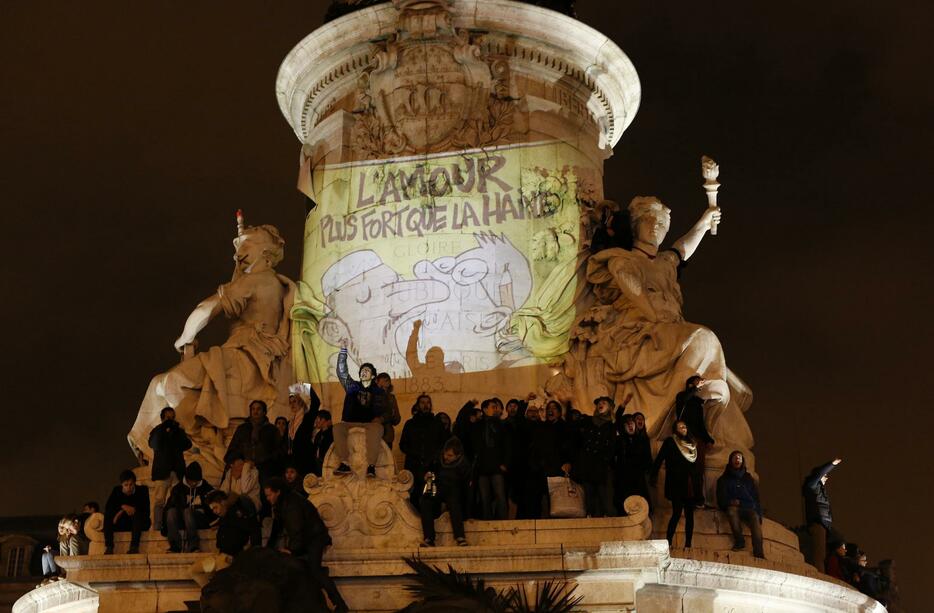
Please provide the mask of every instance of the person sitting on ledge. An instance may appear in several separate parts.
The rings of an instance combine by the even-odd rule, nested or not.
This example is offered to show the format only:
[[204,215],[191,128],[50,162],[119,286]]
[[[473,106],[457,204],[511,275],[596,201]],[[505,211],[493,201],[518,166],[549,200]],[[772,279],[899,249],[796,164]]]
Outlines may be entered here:
[[733,551],[742,551],[746,545],[742,529],[743,522],[750,527],[754,557],[764,558],[761,523],[762,513],[757,485],[755,481],[746,469],[744,455],[739,451],[733,451],[730,455],[727,465],[717,483],[717,504],[726,514],[729,521],[734,541]]
[[849,566],[849,562],[846,558],[846,543],[842,541],[835,541],[830,543],[830,551],[825,560],[825,574],[843,581],[849,582],[851,578],[847,576],[847,570]]
[[673,434],[665,439],[652,467],[651,480],[653,486],[657,483],[658,473],[664,462],[666,469],[664,492],[666,498],[672,503],[672,515],[667,527],[666,537],[670,547],[683,510],[685,518],[685,535],[684,548],[691,549],[694,523],[694,508],[700,496],[702,480],[696,469],[697,451],[696,443],[690,435],[686,423],[682,421],[676,421],[673,426]]
[[360,366],[359,373],[360,381],[355,380],[350,376],[347,365],[347,340],[343,339],[337,362],[337,375],[345,391],[345,396],[341,423],[334,425],[334,447],[340,464],[333,474],[342,475],[351,473],[348,443],[347,440],[349,427],[365,427],[366,435],[367,477],[376,477],[375,466],[379,456],[384,429],[383,424],[384,404],[387,400],[384,390],[375,384],[376,370],[372,364],[366,362]]
[[260,526],[253,503],[247,497],[230,494],[220,490],[215,490],[208,493],[206,500],[212,512],[217,518],[213,524],[217,526],[216,545],[218,552],[233,557],[240,553],[248,543],[253,547],[261,547],[261,535]]
[[128,469],[120,472],[119,479],[120,484],[114,487],[105,505],[104,529],[105,545],[105,554],[114,554],[114,532],[131,532],[131,539],[128,554],[138,554],[142,531],[150,529],[150,504],[149,491],[146,486],[137,485],[135,472]]
[[[167,504],[166,521],[167,526],[166,530],[170,546],[168,552],[172,553],[200,551],[199,529],[206,529],[215,518],[206,501],[207,494],[215,489],[203,479],[202,470],[199,462],[192,462],[187,466],[184,480],[173,487]],[[185,541],[183,544],[180,532],[183,526],[185,531]]]
[[274,520],[267,546],[302,560],[306,567],[309,577],[314,583],[325,591],[337,611],[349,611],[348,607],[341,596],[334,581],[329,576],[326,568],[322,566],[322,560],[325,550],[332,542],[326,526],[314,505],[307,499],[294,492],[281,477],[273,477],[264,487],[264,495],[274,510]]
[[419,503],[425,546],[434,546],[435,536],[434,520],[440,515],[442,503],[447,507],[456,543],[460,546],[467,546],[464,527],[464,511],[471,472],[471,467],[465,456],[461,442],[456,437],[450,439],[444,444],[444,448],[439,457],[429,466],[430,470],[424,474],[425,491],[419,499]]

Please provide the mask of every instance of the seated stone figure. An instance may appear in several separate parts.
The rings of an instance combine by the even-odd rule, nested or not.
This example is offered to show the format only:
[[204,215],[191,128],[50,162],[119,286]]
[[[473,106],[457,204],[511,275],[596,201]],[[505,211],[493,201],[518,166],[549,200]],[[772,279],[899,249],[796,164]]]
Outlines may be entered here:
[[593,286],[595,304],[579,318],[572,332],[572,349],[565,361],[563,375],[573,381],[574,396],[585,398],[606,394],[614,398],[615,402],[644,413],[650,430],[657,440],[666,435],[674,420],[671,409],[676,395],[690,376],[699,375],[709,381],[702,391],[707,428],[716,442],[707,460],[717,472],[725,464],[729,450],[740,449],[751,459],[752,434],[743,414],[751,402],[751,391],[726,365],[723,350],[715,334],[703,326],[685,321],[682,311],[682,294],[678,279],[680,270],[693,254],[712,223],[720,221],[721,213],[715,206],[707,209],[696,224],[669,249],[660,249],[670,227],[670,210],[655,197],[636,197],[628,208],[633,241],[631,249],[617,247],[602,249],[588,259],[586,279]]
[[[178,366],[152,380],[128,439],[137,455],[152,462],[152,451],[146,442],[149,430],[159,422],[159,411],[165,406],[174,407],[178,418],[195,445],[189,453],[196,453],[208,480],[217,482],[223,472],[227,442],[237,425],[249,417],[249,403],[260,399],[268,405],[270,419],[288,413],[288,387],[292,380],[289,313],[294,300],[295,284],[273,269],[283,258],[284,242],[274,226],[241,227],[235,242],[235,266],[232,280],[220,286],[215,293],[200,303],[190,315],[174,347],[186,356]],[[196,335],[219,313],[231,320],[229,337],[223,345],[195,354]]]

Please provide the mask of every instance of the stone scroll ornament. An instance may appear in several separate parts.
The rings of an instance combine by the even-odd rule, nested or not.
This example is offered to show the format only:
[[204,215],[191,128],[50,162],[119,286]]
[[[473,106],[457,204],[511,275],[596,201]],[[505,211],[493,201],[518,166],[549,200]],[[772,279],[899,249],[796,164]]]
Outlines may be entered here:
[[486,58],[467,32],[454,29],[449,0],[392,0],[399,13],[396,32],[383,45],[366,71],[359,79],[353,132],[354,146],[370,159],[482,147],[508,141],[513,129],[516,102],[508,96],[508,63],[494,58]]

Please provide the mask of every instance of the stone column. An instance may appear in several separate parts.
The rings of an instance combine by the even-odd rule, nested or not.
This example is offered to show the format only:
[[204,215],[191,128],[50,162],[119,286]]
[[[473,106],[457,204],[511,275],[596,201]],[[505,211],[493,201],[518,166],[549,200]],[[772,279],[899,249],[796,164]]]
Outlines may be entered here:
[[300,290],[293,313],[295,363],[299,379],[322,384],[324,406],[337,410],[344,394],[335,383],[335,364],[341,339],[348,339],[352,375],[363,361],[392,375],[404,418],[417,393],[431,393],[436,408],[454,414],[465,400],[499,395],[504,400],[542,388],[568,349],[568,332],[585,297],[580,276],[602,195],[603,163],[638,109],[641,89],[633,64],[613,42],[588,26],[557,12],[509,0],[396,0],[348,14],[311,33],[284,59],[276,86],[281,110],[302,143],[300,187],[317,205],[307,214]]

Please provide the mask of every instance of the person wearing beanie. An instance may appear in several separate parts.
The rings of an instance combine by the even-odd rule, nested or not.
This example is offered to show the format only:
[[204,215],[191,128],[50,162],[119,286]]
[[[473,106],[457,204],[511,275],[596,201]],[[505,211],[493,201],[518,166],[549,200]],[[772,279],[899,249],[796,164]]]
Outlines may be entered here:
[[571,463],[571,477],[584,487],[587,516],[592,517],[614,516],[616,512],[613,502],[613,476],[612,467],[614,463],[616,434],[612,420],[613,400],[605,396],[594,399],[594,413],[592,417],[583,417],[578,432],[578,444],[575,458]]
[[[170,547],[168,551],[173,553],[199,551],[200,544],[198,530],[208,528],[215,518],[206,500],[207,494],[215,488],[203,479],[202,468],[198,462],[192,462],[187,466],[184,479],[172,489],[167,506],[166,521],[166,530]],[[184,542],[179,531],[184,527],[185,537]]]
[[727,464],[717,482],[717,500],[719,508],[727,515],[734,541],[733,551],[743,550],[745,546],[742,524],[748,525],[750,529],[754,556],[758,558],[764,558],[762,534],[761,527],[762,513],[757,484],[747,470],[743,453],[737,450],[731,453]]

